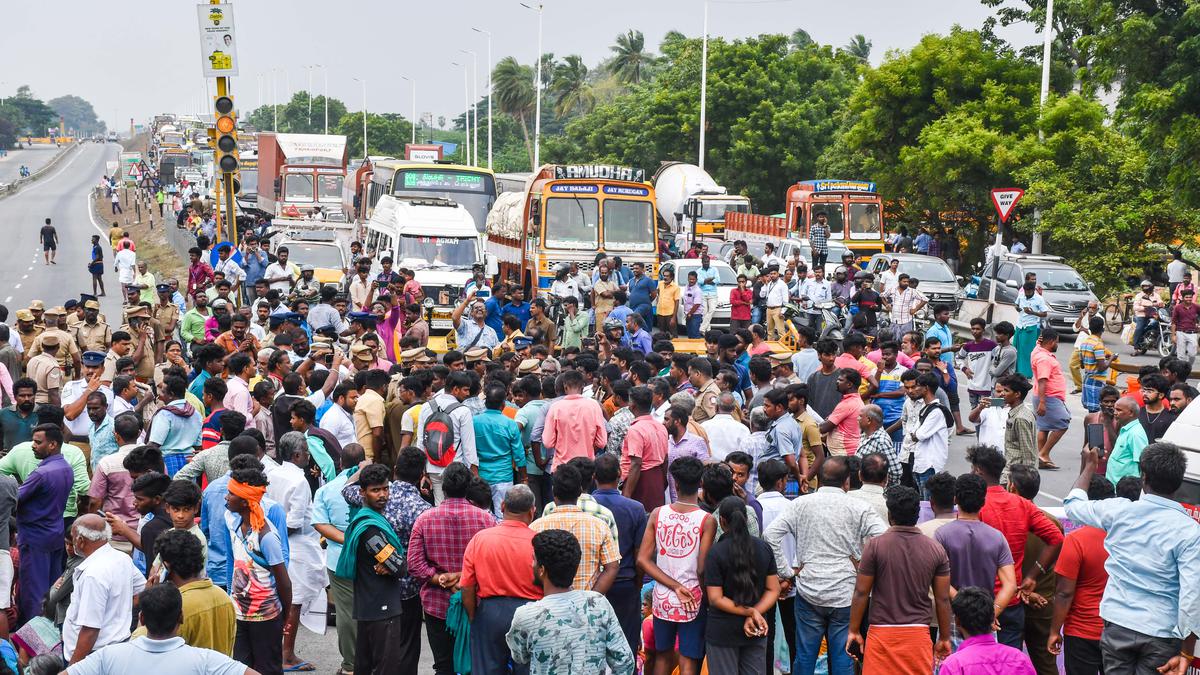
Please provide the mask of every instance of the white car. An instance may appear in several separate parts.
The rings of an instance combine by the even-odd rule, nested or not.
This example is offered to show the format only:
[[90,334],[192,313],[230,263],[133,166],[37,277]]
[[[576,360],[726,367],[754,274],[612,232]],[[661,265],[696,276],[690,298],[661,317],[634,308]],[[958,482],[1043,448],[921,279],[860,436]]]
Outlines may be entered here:
[[[710,267],[717,270],[718,274],[717,293],[717,307],[709,323],[713,326],[727,328],[730,324],[730,292],[737,287],[737,275],[727,263],[714,259],[710,259]],[[699,269],[701,265],[700,259],[671,259],[660,264],[659,278],[661,282],[663,270],[672,270],[675,274],[675,279],[681,288],[686,288],[688,281],[688,273]],[[686,323],[681,302],[677,314],[677,323],[682,328]]]
[[[812,262],[810,245],[807,239],[793,238],[788,238],[776,242],[775,255],[785,260],[791,260],[795,249],[799,249],[801,258],[811,270]],[[829,240],[828,245],[829,252],[826,259],[825,272],[827,278],[831,278],[838,267],[842,267],[842,255],[848,250],[843,243],[837,240]],[[762,243],[758,242],[748,242],[747,251],[757,259],[761,261],[764,251]],[[728,263],[733,255],[733,241],[726,241],[720,248],[720,257]]]

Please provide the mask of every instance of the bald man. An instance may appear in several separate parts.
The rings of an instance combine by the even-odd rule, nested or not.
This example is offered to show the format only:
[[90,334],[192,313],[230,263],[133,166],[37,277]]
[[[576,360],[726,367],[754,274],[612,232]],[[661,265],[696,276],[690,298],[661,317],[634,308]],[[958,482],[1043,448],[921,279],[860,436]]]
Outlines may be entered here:
[[71,539],[76,552],[86,558],[76,570],[70,604],[62,630],[64,656],[68,664],[74,664],[100,648],[128,640],[131,634],[129,618],[133,609],[134,597],[145,588],[145,580],[133,564],[131,557],[109,546],[112,534],[110,525],[97,514],[85,514],[76,520],[71,531]]
[[1114,409],[1114,418],[1119,431],[1108,461],[1105,477],[1115,486],[1120,479],[1126,476],[1140,477],[1139,460],[1142,452],[1150,442],[1138,418],[1140,409],[1136,401],[1131,398],[1126,397],[1118,400]]

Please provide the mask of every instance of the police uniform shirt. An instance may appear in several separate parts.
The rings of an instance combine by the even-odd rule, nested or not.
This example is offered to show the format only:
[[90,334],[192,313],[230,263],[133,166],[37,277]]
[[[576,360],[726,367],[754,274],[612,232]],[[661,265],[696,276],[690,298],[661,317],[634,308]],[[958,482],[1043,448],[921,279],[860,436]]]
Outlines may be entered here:
[[[77,401],[86,392],[88,384],[87,379],[78,379],[67,382],[62,385],[61,402],[63,409]],[[73,420],[63,417],[67,428],[76,439],[86,439],[92,427],[92,422],[89,417],[85,406],[79,415]],[[113,401],[113,392],[109,386],[102,385],[96,390],[105,394],[106,408]]]
[[95,324],[89,324],[85,321],[76,324],[74,331],[75,335],[75,341],[81,351],[91,351],[106,352],[111,343],[112,329],[104,322],[98,319]]

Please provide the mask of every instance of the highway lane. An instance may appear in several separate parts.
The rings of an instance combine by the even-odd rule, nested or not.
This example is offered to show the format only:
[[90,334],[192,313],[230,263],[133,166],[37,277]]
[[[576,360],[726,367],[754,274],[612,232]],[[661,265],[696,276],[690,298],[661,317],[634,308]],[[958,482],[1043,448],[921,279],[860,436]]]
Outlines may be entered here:
[[[49,176],[0,202],[0,300],[10,311],[9,321],[15,325],[14,312],[36,298],[49,305],[58,305],[84,292],[91,293],[91,279],[86,269],[90,256],[90,238],[92,234],[106,235],[107,228],[93,221],[88,195],[105,171],[105,162],[118,158],[118,145],[87,143],[54,168]],[[120,292],[112,266],[111,252],[105,250],[105,281],[108,286],[108,295],[101,299],[102,312],[112,321],[119,321],[121,305]],[[59,237],[57,265],[44,265],[39,233],[46,217],[51,218]]]
[[10,150],[7,156],[0,158],[0,183],[13,183],[19,176],[19,170],[22,165],[27,166],[32,173],[46,165],[62,149],[51,145],[34,145],[25,149],[15,150]]

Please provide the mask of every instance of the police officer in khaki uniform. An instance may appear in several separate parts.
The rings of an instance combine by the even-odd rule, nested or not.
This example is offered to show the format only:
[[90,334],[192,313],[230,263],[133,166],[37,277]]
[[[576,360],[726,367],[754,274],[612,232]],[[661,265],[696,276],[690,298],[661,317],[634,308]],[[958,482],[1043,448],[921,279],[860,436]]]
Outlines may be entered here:
[[173,335],[180,319],[178,307],[172,300],[173,289],[168,283],[161,283],[156,285],[158,301],[153,310],[153,318],[158,321],[163,336],[169,336]]
[[83,307],[80,301],[74,299],[70,299],[65,302],[63,306],[66,312],[62,326],[68,333],[73,334],[75,326],[82,322],[83,318]]
[[132,336],[132,352],[129,356],[134,360],[136,377],[142,382],[151,382],[154,375],[154,369],[159,356],[158,351],[162,347],[163,336],[156,320],[151,317],[150,311],[146,306],[139,306],[128,308],[126,312],[127,324],[121,328]]
[[29,306],[29,310],[32,312],[34,319],[34,324],[44,328],[44,317],[45,305],[43,301],[39,300],[32,300]]
[[43,332],[33,342],[31,348],[31,356],[35,356],[43,351],[43,345],[47,337],[54,336],[58,343],[57,358],[65,376],[69,377],[73,374],[80,372],[81,364],[81,352],[72,335],[60,327],[60,322],[64,321],[67,312],[63,306],[56,306],[45,310],[43,316],[46,326]]
[[58,336],[53,334],[45,337],[41,342],[42,352],[30,358],[26,368],[26,375],[35,381],[37,388],[34,403],[48,403],[60,406],[61,398],[61,389],[64,379],[63,372],[58,363],[57,354],[60,348]]
[[33,356],[30,352],[34,341],[41,333],[44,329],[36,324],[34,315],[30,309],[21,309],[16,312],[17,326],[17,330],[23,346],[23,356],[26,365]]
[[82,303],[84,319],[76,325],[74,331],[76,341],[80,349],[86,351],[107,352],[112,340],[112,329],[99,314],[99,304],[97,300],[91,299]]

